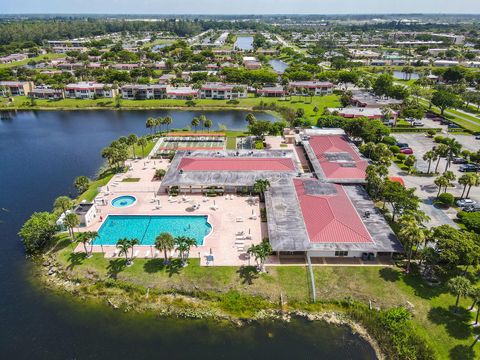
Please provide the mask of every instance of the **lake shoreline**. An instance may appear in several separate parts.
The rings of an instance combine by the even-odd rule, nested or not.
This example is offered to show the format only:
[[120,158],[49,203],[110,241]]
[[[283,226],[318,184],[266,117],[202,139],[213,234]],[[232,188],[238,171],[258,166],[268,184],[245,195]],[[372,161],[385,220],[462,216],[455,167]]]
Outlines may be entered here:
[[[91,277],[75,278],[70,278],[67,271],[57,262],[52,254],[45,254],[34,259],[33,281],[44,289],[58,294],[109,307],[120,312],[149,313],[162,318],[178,318],[196,320],[212,320],[219,323],[225,322],[237,327],[242,327],[265,321],[279,321],[287,323],[293,318],[303,319],[309,322],[322,321],[333,326],[343,326],[348,327],[352,334],[357,336],[369,344],[372,348],[378,360],[383,360],[387,358],[383,352],[379,343],[360,322],[355,320],[338,306],[313,311],[304,309],[296,304],[291,305],[281,304],[278,309],[270,302],[271,308],[267,307],[259,310],[251,317],[240,316],[226,311],[219,310],[214,300],[207,299],[202,295],[202,289],[198,289],[198,295],[184,293],[178,289],[171,289],[171,291],[156,292],[155,289],[145,288],[136,284],[123,282],[118,285],[104,279],[96,278],[93,273]],[[139,300],[138,293],[142,293],[143,301]]]

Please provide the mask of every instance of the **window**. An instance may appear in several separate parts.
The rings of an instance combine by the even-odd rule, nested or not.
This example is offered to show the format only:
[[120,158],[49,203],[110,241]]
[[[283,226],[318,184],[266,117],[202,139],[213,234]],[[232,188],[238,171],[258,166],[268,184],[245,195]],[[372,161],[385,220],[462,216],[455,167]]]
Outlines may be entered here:
[[344,257],[348,256],[348,251],[335,251],[335,256],[338,257]]

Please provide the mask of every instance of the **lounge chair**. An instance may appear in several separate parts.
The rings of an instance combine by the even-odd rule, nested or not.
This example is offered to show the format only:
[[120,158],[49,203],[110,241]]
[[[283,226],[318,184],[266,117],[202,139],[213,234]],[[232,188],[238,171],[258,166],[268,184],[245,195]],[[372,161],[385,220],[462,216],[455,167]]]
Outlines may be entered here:
[[146,251],[145,256],[147,258],[149,258],[151,253],[150,249]]
[[241,235],[237,235],[236,238],[236,240],[244,240],[247,238],[245,236]]
[[113,258],[114,257],[118,256],[120,250],[116,248],[113,253],[111,257]]
[[245,244],[244,240],[236,240],[235,243],[235,245],[244,245]]
[[238,236],[244,235],[244,231],[239,231],[235,234]]
[[155,208],[156,209],[158,210],[162,208],[162,205],[156,205]]
[[236,217],[236,222],[243,222],[244,221],[243,217]]
[[139,252],[139,250],[135,250],[134,255],[133,253],[133,257],[137,258],[136,257],[138,256]]

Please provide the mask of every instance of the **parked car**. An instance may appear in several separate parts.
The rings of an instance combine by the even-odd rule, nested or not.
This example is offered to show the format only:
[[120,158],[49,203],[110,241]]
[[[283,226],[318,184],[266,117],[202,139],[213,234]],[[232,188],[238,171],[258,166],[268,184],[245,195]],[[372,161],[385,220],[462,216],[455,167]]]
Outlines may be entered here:
[[449,120],[442,118],[441,117],[440,122],[441,124],[446,125],[451,124],[451,122]]
[[466,199],[461,199],[456,201],[456,205],[463,208],[464,207],[471,206],[476,204],[476,201],[468,198],[464,198]]
[[404,154],[409,155],[413,154],[413,150],[411,148],[407,147],[405,148],[401,148],[400,153]]
[[405,143],[397,142],[396,145],[397,146],[401,149],[406,148],[410,147],[409,146],[408,143]]
[[452,123],[449,123],[448,126],[449,129],[456,128],[460,128],[460,126],[456,124]]
[[464,164],[468,163],[467,159],[466,159],[462,157],[453,157],[452,162],[455,164]]
[[475,138],[476,140],[480,140],[480,134],[478,135],[476,135]]
[[460,166],[459,169],[460,172],[475,172],[479,170],[477,166],[473,164],[464,164]]
[[412,122],[412,125],[416,127],[421,127],[425,125],[422,121],[416,120]]
[[469,205],[465,206],[462,210],[466,212],[480,212],[480,204],[475,204],[473,205]]

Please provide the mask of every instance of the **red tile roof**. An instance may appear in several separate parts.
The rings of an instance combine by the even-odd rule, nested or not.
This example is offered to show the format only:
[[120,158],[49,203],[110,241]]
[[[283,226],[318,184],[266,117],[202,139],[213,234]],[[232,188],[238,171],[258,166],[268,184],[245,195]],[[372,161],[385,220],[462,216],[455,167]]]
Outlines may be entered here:
[[[324,135],[320,136],[313,136],[308,140],[318,160],[326,178],[329,179],[365,179],[365,172],[368,162],[360,157],[358,153],[354,149],[345,136],[341,135]],[[351,158],[351,160],[333,160],[330,158],[343,153]],[[332,155],[329,159],[328,155]]]
[[298,179],[294,179],[293,181],[309,237],[311,243],[372,243],[373,241],[371,237],[350,200],[340,184],[332,184],[336,189],[338,193],[331,195],[311,195],[306,192],[304,186],[304,180]]
[[295,166],[292,159],[288,158],[183,158],[178,166],[178,170],[191,171],[295,171]]

